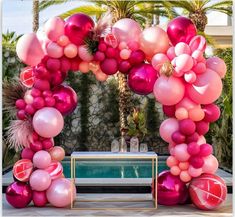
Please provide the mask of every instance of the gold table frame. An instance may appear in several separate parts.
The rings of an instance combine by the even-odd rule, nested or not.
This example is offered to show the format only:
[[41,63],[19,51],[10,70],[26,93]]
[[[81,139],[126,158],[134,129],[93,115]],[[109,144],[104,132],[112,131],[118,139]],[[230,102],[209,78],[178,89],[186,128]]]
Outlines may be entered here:
[[73,194],[71,194],[71,209],[76,210],[99,210],[110,209],[115,210],[119,209],[124,210],[146,210],[157,209],[157,185],[158,163],[158,157],[156,153],[154,152],[150,152],[142,153],[138,152],[134,153],[130,152],[123,153],[119,152],[120,153],[104,152],[73,152],[71,156],[71,187],[72,189],[72,184],[76,184],[76,160],[95,160],[100,159],[104,160],[107,159],[111,160],[130,159],[134,159],[139,160],[137,159],[146,160],[151,160],[152,162],[152,183],[154,183],[155,189],[155,197],[154,199],[152,194],[152,200],[154,207],[139,208],[135,207],[92,207],[87,208],[83,207],[74,207],[74,203],[77,202],[146,202],[151,200],[95,200],[77,200],[77,196],[74,201],[73,198]]

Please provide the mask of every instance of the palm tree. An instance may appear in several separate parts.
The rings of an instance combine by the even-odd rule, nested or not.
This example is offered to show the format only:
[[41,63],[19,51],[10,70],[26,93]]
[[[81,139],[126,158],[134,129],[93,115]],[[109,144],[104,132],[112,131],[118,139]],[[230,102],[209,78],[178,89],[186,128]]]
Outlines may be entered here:
[[232,0],[222,0],[218,1],[210,0],[169,0],[168,2],[173,6],[171,7],[176,7],[184,9],[184,11],[193,22],[197,28],[200,32],[204,32],[208,21],[207,16],[208,12],[215,11],[224,13],[230,16],[232,15]]
[[36,32],[38,30],[39,26],[39,0],[33,0],[33,32]]

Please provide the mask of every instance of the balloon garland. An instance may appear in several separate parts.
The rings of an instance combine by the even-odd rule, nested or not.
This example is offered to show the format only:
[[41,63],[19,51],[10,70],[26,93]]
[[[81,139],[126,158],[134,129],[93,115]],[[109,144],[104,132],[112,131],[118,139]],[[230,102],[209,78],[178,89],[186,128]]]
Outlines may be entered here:
[[[76,107],[78,99],[74,90],[70,87],[63,84],[69,70],[85,73],[92,71],[98,81],[105,81],[109,75],[113,75],[117,72],[127,74],[129,87],[133,92],[143,95],[153,93],[155,97],[163,106],[163,111],[168,118],[160,125],[160,134],[163,140],[169,143],[169,149],[170,155],[167,160],[170,171],[160,174],[158,188],[159,194],[158,203],[165,205],[172,205],[186,202],[188,193],[186,185],[192,179],[189,192],[193,202],[197,207],[204,209],[216,208],[226,198],[226,190],[222,197],[210,192],[222,186],[226,187],[222,180],[214,175],[218,167],[218,161],[212,154],[212,146],[206,143],[204,136],[208,131],[210,123],[219,119],[221,109],[213,103],[221,96],[222,84],[221,78],[225,77],[226,67],[224,61],[217,57],[205,58],[206,41],[204,37],[197,34],[195,26],[187,17],[177,17],[169,23],[166,32],[159,27],[150,27],[142,30],[138,23],[131,19],[126,18],[118,21],[111,27],[106,19],[100,20],[96,25],[90,17],[81,13],[70,16],[66,21],[58,17],[50,19],[46,22],[42,31],[23,35],[19,40],[16,47],[16,52],[21,61],[27,65],[20,73],[20,82],[29,89],[24,93],[23,98],[16,100],[15,105],[17,109],[17,122],[12,123],[9,130],[10,140],[13,146],[17,148],[24,147],[21,154],[22,159],[16,162],[13,168],[13,174],[16,181],[9,186],[6,193],[7,200],[13,207],[20,208],[27,206],[32,199],[35,206],[45,206],[48,202],[56,207],[63,207],[70,204],[71,194],[75,197],[76,191],[74,185],[72,189],[69,181],[63,177],[63,168],[60,162],[66,156],[62,147],[54,146],[53,137],[57,136],[63,128],[64,122],[63,116],[72,113]],[[202,204],[202,199],[198,192],[198,188],[211,196],[202,198],[208,202]],[[168,193],[172,190],[172,182],[182,187],[174,190],[174,196],[170,197]],[[199,183],[206,183],[210,181],[212,188],[204,189]],[[210,203],[216,197],[218,202]],[[27,126],[22,130],[22,125]]]

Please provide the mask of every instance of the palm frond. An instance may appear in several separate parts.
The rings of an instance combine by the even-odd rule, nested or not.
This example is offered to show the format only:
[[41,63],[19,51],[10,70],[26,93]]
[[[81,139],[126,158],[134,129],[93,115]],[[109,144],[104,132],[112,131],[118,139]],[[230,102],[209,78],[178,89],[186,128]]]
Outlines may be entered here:
[[40,2],[39,5],[39,11],[42,11],[49,7],[54,6],[52,5],[57,5],[62,4],[69,1],[70,0],[44,0]]
[[214,47],[216,47],[216,42],[213,37],[206,34],[204,32],[198,31],[197,33],[198,35],[202,35],[206,40],[207,44],[212,45]]
[[188,10],[189,11],[195,11],[196,9],[193,3],[193,1],[189,0],[168,0],[170,1],[166,1],[170,4],[171,4],[172,7],[176,7]]

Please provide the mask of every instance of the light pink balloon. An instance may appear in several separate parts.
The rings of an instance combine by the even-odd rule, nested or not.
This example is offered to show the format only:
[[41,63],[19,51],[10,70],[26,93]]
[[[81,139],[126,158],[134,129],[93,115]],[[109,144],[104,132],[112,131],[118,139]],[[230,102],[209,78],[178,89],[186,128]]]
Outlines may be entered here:
[[189,46],[185,43],[183,42],[178,42],[180,43],[176,44],[175,48],[175,52],[176,56],[178,56],[182,54],[186,54],[190,55],[191,54],[191,50]]
[[192,109],[193,108],[200,108],[202,107],[198,104],[192,101],[192,100],[185,96],[176,106],[176,110],[177,109],[182,107],[188,110]]
[[34,166],[40,169],[44,169],[48,167],[50,165],[51,161],[51,157],[49,153],[46,151],[42,150],[37,152],[36,152],[33,157],[33,162]]
[[53,41],[57,41],[60,36],[64,35],[64,20],[58,17],[55,17],[51,18],[46,22],[44,26],[44,30],[48,38]]
[[134,41],[138,42],[139,40],[139,36],[141,33],[141,28],[139,24],[135,21],[131,19],[127,18],[126,18],[118,20],[115,24],[114,24],[112,28],[112,32],[119,42],[125,42],[127,43],[131,41]]
[[131,50],[127,49],[123,49],[120,51],[120,55],[121,59],[126,60],[130,57],[131,53]]
[[[161,75],[156,81],[154,85],[153,92],[156,99],[158,101],[164,105],[174,105],[180,102],[184,96],[185,91],[185,87],[184,84],[181,79],[177,78],[173,76],[167,77],[163,75]],[[167,97],[166,95],[167,93]]]
[[177,57],[176,58],[176,69],[174,70],[186,72],[192,69],[194,62],[193,64],[193,60],[191,56],[187,54],[182,54]]
[[184,78],[186,82],[191,84],[195,82],[197,77],[196,74],[192,71],[188,71],[190,72],[186,72],[184,75]]
[[75,185],[68,180],[68,179],[63,178],[59,178],[57,179],[52,181],[51,185],[50,186],[46,192],[46,195],[48,200],[53,206],[58,207],[65,207],[69,205],[70,205],[71,201],[73,201],[76,197],[76,190]]
[[59,46],[57,43],[53,42],[49,42],[46,49],[47,51],[47,53],[50,57],[55,58],[59,58],[63,56],[64,52],[64,51],[63,47]]
[[224,78],[226,73],[227,68],[225,63],[221,58],[217,57],[211,57],[206,60],[206,67],[214,71],[222,78]]
[[206,72],[200,75],[197,75],[197,79],[194,83],[193,85],[187,85],[187,92],[190,98],[197,103],[202,104],[208,104],[212,103],[216,100],[218,99],[221,94],[222,90],[222,83],[221,79],[217,73],[216,72],[209,69],[207,69]]
[[47,53],[47,49],[46,49],[48,44],[52,41],[49,39],[48,38],[44,31],[40,30],[38,30],[36,34],[37,34],[37,37],[40,43],[44,53],[46,54]]
[[188,169],[188,172],[191,177],[197,177],[201,175],[202,173],[202,168],[199,168],[197,169],[190,165]]
[[80,58],[84,61],[88,62],[92,61],[93,57],[88,51],[88,48],[84,45],[82,45],[78,47],[78,54]]
[[206,40],[203,36],[199,35],[195,35],[197,36],[194,36],[191,40],[189,44],[190,49],[193,51],[198,50],[202,52],[204,52],[206,48]]
[[18,41],[16,47],[16,52],[21,61],[28,65],[32,66],[36,66],[39,62],[40,63],[44,56],[44,52],[41,45],[39,40],[38,39],[36,34],[34,33],[30,33],[28,34],[24,34]]
[[57,136],[62,130],[64,125],[64,121],[63,117],[60,112],[56,109],[51,107],[44,107],[36,112],[34,115],[33,120],[33,127],[36,132],[37,133],[41,136],[47,138],[49,138]]
[[164,54],[162,53],[157,53],[159,54],[155,54],[152,59],[151,63],[155,70],[157,70],[159,72],[163,64],[168,61],[168,62],[170,61],[168,57]]
[[165,141],[171,143],[173,143],[171,136],[173,133],[179,129],[179,124],[177,120],[178,119],[172,118],[170,118],[165,120],[161,123],[159,131],[160,133],[161,138]]
[[210,155],[204,158],[204,164],[202,168],[203,173],[206,173],[215,174],[216,170],[217,172],[218,166],[219,166],[218,161],[215,156],[211,155]]
[[175,48],[173,46],[171,47],[167,50],[167,57],[171,60],[173,60],[176,56],[175,52]]
[[206,143],[206,140],[204,136],[202,135],[200,136],[199,137],[199,138],[197,142],[198,145],[201,145]]
[[32,90],[27,90],[24,95],[24,99],[27,104],[32,104],[34,99],[34,98],[31,94]]
[[[140,38],[140,49],[150,58],[152,58],[154,54],[161,53],[166,53],[169,47],[169,40],[167,35],[165,31],[159,27],[155,26],[156,27],[151,27],[147,28],[141,33]],[[159,42],[161,43],[156,43]]]
[[48,172],[47,172],[43,170],[39,169],[37,170],[36,170],[32,173],[30,177],[30,181],[29,182],[32,189],[38,191],[42,191],[47,190],[51,183],[51,178]]
[[190,157],[189,153],[187,151],[187,144],[181,143],[183,144],[176,145],[174,149],[174,155],[177,160],[183,162],[188,161]]
[[201,62],[203,59],[203,52],[199,50],[194,50],[196,51],[193,51],[191,56],[199,62]]

